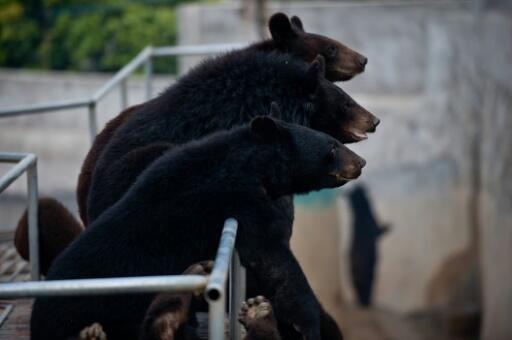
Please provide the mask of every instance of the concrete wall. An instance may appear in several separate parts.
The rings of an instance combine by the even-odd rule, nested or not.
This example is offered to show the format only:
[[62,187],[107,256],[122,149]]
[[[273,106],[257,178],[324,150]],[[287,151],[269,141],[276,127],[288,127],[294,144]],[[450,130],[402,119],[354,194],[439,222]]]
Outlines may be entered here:
[[[38,155],[39,190],[41,196],[50,195],[58,198],[74,212],[76,212],[75,189],[80,168],[91,143],[88,132],[87,108],[0,119],[0,151],[32,152]],[[57,101],[87,98],[110,78],[110,74],[79,74],[59,72],[42,72],[11,70],[0,70],[0,106],[8,107]],[[26,180],[22,177],[0,195],[0,231],[10,230],[14,227],[24,208],[26,200]],[[98,106],[99,129],[103,128],[105,122],[120,112],[120,102],[119,91],[113,91]],[[142,80],[137,77],[128,81],[128,100],[130,105],[142,102],[144,98],[144,86]],[[172,81],[170,77],[155,77],[153,94],[158,93]],[[0,163],[0,175],[4,174],[13,165]]]
[[[478,309],[481,302],[484,310],[483,334],[485,339],[503,339],[512,336],[512,328],[504,319],[511,315],[512,235],[510,172],[512,168],[510,132],[511,127],[512,49],[510,12],[487,11],[479,19],[473,16],[468,5],[435,2],[427,6],[405,5],[352,5],[331,3],[270,3],[270,11],[279,10],[302,17],[306,30],[334,37],[366,55],[369,59],[367,71],[350,82],[341,84],[355,99],[383,119],[378,132],[367,141],[350,147],[367,159],[368,164],[360,181],[365,183],[375,204],[379,220],[393,224],[393,230],[382,239],[376,289],[376,304],[401,312],[463,308]],[[180,42],[184,44],[254,40],[252,29],[242,18],[240,8],[233,4],[186,6],[180,10]],[[338,221],[341,231],[330,236],[340,237],[341,297],[350,302],[352,293],[349,284],[346,261],[349,247],[351,218],[345,197],[342,193],[338,199]],[[301,258],[305,247],[295,247]],[[189,60],[183,60],[182,65],[187,68]],[[312,271],[311,275],[326,275]],[[315,252],[306,251],[309,257]]]

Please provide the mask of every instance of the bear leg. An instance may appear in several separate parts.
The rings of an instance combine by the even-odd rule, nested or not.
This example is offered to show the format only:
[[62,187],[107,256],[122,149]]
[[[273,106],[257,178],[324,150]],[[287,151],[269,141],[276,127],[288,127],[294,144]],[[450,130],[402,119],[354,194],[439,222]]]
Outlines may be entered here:
[[247,334],[244,340],[282,340],[277,329],[277,323],[273,313],[272,307],[269,301],[262,296],[257,296],[259,297],[249,299],[243,303],[238,318],[241,324],[245,327]]
[[[198,299],[202,294],[198,292],[196,293],[188,293],[178,294],[164,293],[157,295],[151,304],[146,313],[141,330],[140,340],[162,340],[185,339],[191,339],[195,338],[193,331],[181,326],[186,326],[193,295]],[[213,267],[213,261],[203,261],[189,267],[184,273],[186,275],[209,275]]]

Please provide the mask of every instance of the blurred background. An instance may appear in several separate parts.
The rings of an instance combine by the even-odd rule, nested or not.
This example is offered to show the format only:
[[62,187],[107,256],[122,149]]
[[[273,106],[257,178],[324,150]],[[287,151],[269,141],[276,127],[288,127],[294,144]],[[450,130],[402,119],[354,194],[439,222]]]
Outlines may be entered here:
[[[338,84],[382,121],[376,133],[364,142],[349,146],[368,161],[361,178],[345,187],[296,198],[296,219],[292,246],[313,287],[326,309],[337,319],[348,339],[512,339],[512,110],[512,4],[509,0],[435,1],[226,1],[149,0],[116,1],[42,0],[0,0],[0,106],[8,107],[88,97],[146,46],[185,45],[255,41],[268,34],[264,23],[276,10],[301,17],[305,30],[334,38],[365,55],[369,60],[365,73],[348,82]],[[39,158],[39,195],[56,197],[77,215],[75,188],[80,167],[90,145],[86,109],[79,109],[0,119],[0,151],[34,152]],[[7,240],[26,204],[26,181],[19,180],[0,196],[0,230]],[[153,92],[154,96],[201,58],[161,58],[154,61]],[[120,112],[120,94],[115,90],[98,105],[99,127]],[[128,104],[144,102],[143,74],[135,74],[128,83]],[[0,164],[0,176],[10,167]]]

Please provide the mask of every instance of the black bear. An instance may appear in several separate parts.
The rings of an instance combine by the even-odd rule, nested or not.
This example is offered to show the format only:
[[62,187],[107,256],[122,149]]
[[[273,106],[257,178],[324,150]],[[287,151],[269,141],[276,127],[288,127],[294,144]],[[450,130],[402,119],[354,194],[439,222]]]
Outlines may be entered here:
[[375,268],[377,263],[377,255],[376,244],[379,238],[390,229],[388,225],[379,225],[376,219],[367,193],[364,187],[359,185],[352,190],[349,196],[349,200],[353,215],[352,241],[350,251],[350,263],[351,277],[353,285],[359,304],[363,306],[369,306],[371,302]]
[[121,164],[123,156],[136,148],[159,142],[166,142],[180,144],[222,129],[230,128],[248,121],[258,113],[265,112],[271,101],[276,101],[281,108],[283,120],[301,124],[327,133],[343,142],[353,142],[366,138],[366,132],[375,130],[378,119],[359,105],[341,89],[324,78],[325,70],[324,59],[320,56],[309,66],[293,58],[288,54],[251,51],[242,52],[238,51],[206,60],[179,80],[158,97],[148,102],[138,109],[129,120],[117,130],[99,159],[95,169],[89,195],[88,218],[91,222],[120,197],[112,194],[112,187],[117,185],[118,179],[110,172]]
[[[38,200],[38,220],[40,247],[39,251],[40,255],[40,270],[43,275],[46,274],[55,257],[61,253],[74,239],[80,235],[84,228],[66,208],[56,200],[52,198],[43,197]],[[21,257],[27,260],[29,259],[28,232],[28,223],[27,212],[25,211],[20,220],[16,229],[14,241],[16,248]]]
[[[239,224],[236,246],[243,265],[254,273],[264,295],[269,298],[279,320],[296,328],[308,339],[320,339],[320,307],[288,245],[282,242],[282,228],[275,224],[282,212],[276,211],[274,201],[281,196],[340,186],[359,175],[365,161],[328,135],[300,126],[277,121],[269,117],[256,117],[247,125],[210,135],[202,139],[174,147],[148,166],[124,196],[97,219],[55,260],[48,274],[47,280],[110,277],[117,277],[178,274],[192,264],[204,259],[212,259],[215,255],[223,222],[228,217],[236,218]],[[39,298],[35,300],[31,321],[31,339],[64,339],[97,321],[103,326],[110,339],[129,338],[123,331],[141,323],[154,294],[128,295],[111,296]]]
[[[366,137],[365,132],[374,130],[378,120],[360,106],[342,90],[324,78],[324,59],[320,56],[309,66],[291,57],[287,54],[247,51],[231,53],[206,61],[190,72],[160,96],[142,106],[129,120],[118,129],[100,158],[96,167],[89,196],[89,222],[93,220],[121,197],[116,194],[125,192],[129,186],[121,188],[124,174],[119,170],[128,159],[141,148],[157,143],[181,144],[222,129],[230,128],[248,121],[264,109],[274,99],[283,109],[280,118],[326,132],[343,142],[357,141]],[[293,206],[291,197],[286,196],[274,202],[275,210],[279,212],[279,219],[275,225],[280,225],[282,241],[287,244],[291,236],[293,221]],[[252,296],[260,294],[259,281],[250,279],[248,290]],[[248,269],[248,276],[252,278],[252,272]]]
[[[301,20],[295,16],[290,19],[283,13],[276,13],[269,19],[269,29],[273,38],[252,45],[245,49],[270,52],[277,51],[289,53],[296,59],[311,62],[318,54],[323,55],[326,61],[326,79],[333,81],[340,80],[347,80],[364,71],[368,59],[339,42],[324,36],[305,32]],[[139,109],[140,104],[127,109],[109,122],[96,138],[93,145],[85,159],[78,179],[77,192],[77,200],[80,216],[84,226],[87,226],[87,203],[92,175],[99,157],[117,129],[132,116],[133,112]],[[53,229],[45,233],[50,235],[59,233],[61,227],[65,227],[58,220],[58,214],[53,214],[54,220],[44,220],[39,227]],[[63,209],[62,214],[63,219],[71,215],[56,201],[49,201],[44,204],[54,210]],[[41,253],[56,248],[52,243],[51,238],[40,241]],[[28,238],[20,239],[16,242],[17,249],[28,248]],[[28,225],[21,220],[16,229],[24,229],[20,234],[27,235]],[[371,131],[371,127],[366,130],[354,131],[361,135],[366,131]],[[80,226],[79,221],[73,221],[74,226]],[[46,208],[40,205],[40,210]],[[43,214],[41,217],[50,217]]]

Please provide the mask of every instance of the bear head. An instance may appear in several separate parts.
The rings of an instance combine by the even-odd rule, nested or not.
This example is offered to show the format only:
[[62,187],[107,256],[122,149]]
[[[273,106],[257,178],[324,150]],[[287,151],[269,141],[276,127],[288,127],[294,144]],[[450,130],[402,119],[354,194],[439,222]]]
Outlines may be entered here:
[[351,180],[360,176],[362,169],[366,164],[365,160],[350,150],[338,141],[327,134],[296,124],[292,124],[273,118],[280,115],[276,104],[272,103],[271,114],[267,116],[258,116],[252,119],[250,126],[250,133],[258,143],[269,144],[282,160],[268,165],[268,170],[272,175],[262,179],[263,187],[270,193],[274,192],[286,182],[294,194],[329,188],[339,187]]
[[304,89],[312,98],[315,108],[310,118],[310,128],[324,132],[344,143],[348,143],[357,142],[367,138],[367,133],[375,131],[380,120],[360,105],[338,86],[325,79],[325,62],[323,57],[319,54],[310,65],[306,72],[304,80],[302,79]]
[[364,71],[367,63],[367,58],[335,40],[321,35],[306,32],[301,21],[297,16],[293,16],[290,20],[284,13],[276,13],[269,19],[269,29],[273,40],[282,51],[289,53],[305,61],[310,62],[318,55],[322,55],[326,61],[326,78],[332,81],[345,81]]

